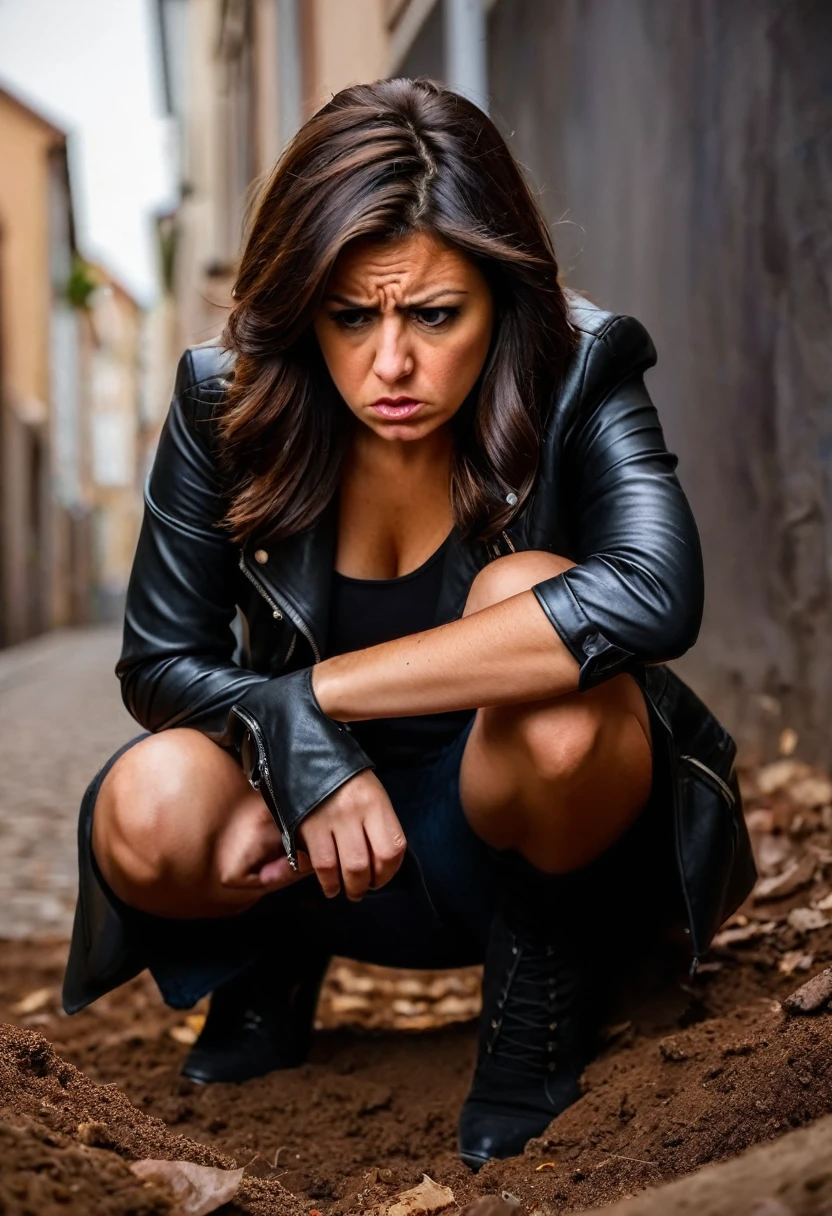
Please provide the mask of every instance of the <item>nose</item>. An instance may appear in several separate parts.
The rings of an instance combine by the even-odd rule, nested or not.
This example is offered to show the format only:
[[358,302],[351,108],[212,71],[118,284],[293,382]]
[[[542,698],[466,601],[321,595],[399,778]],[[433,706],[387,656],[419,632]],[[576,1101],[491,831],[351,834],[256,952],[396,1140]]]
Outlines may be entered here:
[[414,366],[414,358],[409,346],[404,326],[400,317],[393,315],[383,317],[381,324],[378,328],[378,342],[373,362],[373,370],[377,377],[385,383],[392,385],[412,374]]

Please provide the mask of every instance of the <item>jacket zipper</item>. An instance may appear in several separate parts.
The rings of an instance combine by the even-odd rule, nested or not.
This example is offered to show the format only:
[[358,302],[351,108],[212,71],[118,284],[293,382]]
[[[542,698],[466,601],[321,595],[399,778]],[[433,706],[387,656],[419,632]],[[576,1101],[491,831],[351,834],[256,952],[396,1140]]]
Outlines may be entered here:
[[267,591],[263,584],[259,581],[245,563],[245,554],[241,551],[238,566],[247,578],[272,609],[275,619],[283,619],[287,614],[295,626],[303,635],[309,643],[316,663],[321,661],[321,654],[318,646],[309,628],[298,615],[280,607]]
[[728,784],[716,773],[701,761],[691,755],[683,754],[679,758],[693,765],[702,771],[712,779],[717,785],[729,803],[732,808],[735,804],[736,800],[735,795]]
[[271,796],[273,806],[277,816],[283,844],[289,863],[293,870],[297,871],[298,867],[297,858],[288,829],[275,794],[270,775],[262,732],[258,723],[249,713],[238,706],[233,706],[232,711],[247,727],[256,741],[258,753],[258,776],[256,781],[250,777],[249,782],[253,789],[260,790],[260,777],[264,780]]
[[516,552],[515,547],[513,543],[505,530],[503,530],[501,534],[504,538],[512,554]]
[[276,603],[269,595],[263,586],[255,577],[246,565],[244,553],[241,551],[238,565],[240,569],[273,610],[274,619],[283,619],[283,613]]

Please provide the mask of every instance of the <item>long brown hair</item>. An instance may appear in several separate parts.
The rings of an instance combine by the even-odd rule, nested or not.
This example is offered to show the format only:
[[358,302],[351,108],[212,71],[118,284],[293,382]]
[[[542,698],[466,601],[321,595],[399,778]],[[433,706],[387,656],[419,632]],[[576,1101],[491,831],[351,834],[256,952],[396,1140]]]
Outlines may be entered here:
[[[455,449],[450,490],[454,519],[463,534],[492,535],[506,525],[532,489],[538,464],[541,419],[573,341],[550,234],[523,175],[493,122],[472,102],[431,80],[394,79],[346,88],[332,97],[298,132],[275,167],[254,209],[223,340],[236,357],[232,382],[220,413],[221,459],[231,499],[226,522],[235,540],[285,538],[309,526],[327,506],[336,489],[352,417],[331,382],[311,326],[338,253],[356,238],[394,239],[426,231],[476,259],[496,299],[496,322],[490,351],[475,388],[454,419]],[[516,505],[505,502],[511,491],[518,496]]]

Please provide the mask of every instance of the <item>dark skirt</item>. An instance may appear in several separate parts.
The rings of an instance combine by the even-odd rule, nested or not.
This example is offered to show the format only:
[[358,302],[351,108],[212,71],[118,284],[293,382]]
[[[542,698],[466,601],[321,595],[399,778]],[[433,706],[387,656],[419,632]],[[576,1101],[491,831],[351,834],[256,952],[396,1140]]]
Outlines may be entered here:
[[[356,903],[339,896],[327,901],[313,876],[282,891],[266,895],[252,909],[223,919],[164,919],[127,907],[109,890],[94,861],[91,842],[95,802],[103,780],[117,758],[146,735],[140,735],[111,757],[91,782],[82,801],[79,824],[79,898],[63,994],[65,1011],[73,1013],[148,967],[167,1005],[185,1009],[260,959],[274,958],[278,963],[299,948],[318,946],[330,953],[382,965],[429,969],[469,965],[483,960],[497,893],[497,855],[470,829],[458,795],[460,766],[471,723],[448,745],[409,768],[376,770],[399,818],[408,842],[406,858],[392,882]],[[662,726],[649,703],[654,741],[654,776],[649,802],[635,824],[595,867],[610,915],[618,923],[627,909],[644,923],[671,919],[679,914],[673,832],[673,774],[655,743]]]

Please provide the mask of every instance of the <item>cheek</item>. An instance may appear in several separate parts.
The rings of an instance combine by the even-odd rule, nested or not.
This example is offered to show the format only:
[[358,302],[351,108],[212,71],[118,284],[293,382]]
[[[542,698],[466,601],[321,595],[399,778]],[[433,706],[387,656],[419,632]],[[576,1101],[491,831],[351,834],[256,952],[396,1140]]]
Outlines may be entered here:
[[430,351],[427,360],[431,380],[441,391],[448,404],[459,407],[475,383],[482,369],[488,351],[490,335],[486,333],[452,340]]
[[320,349],[332,379],[342,395],[348,396],[350,387],[360,379],[360,371],[361,357],[355,341],[350,341],[347,336],[334,329],[327,328],[317,332]]

